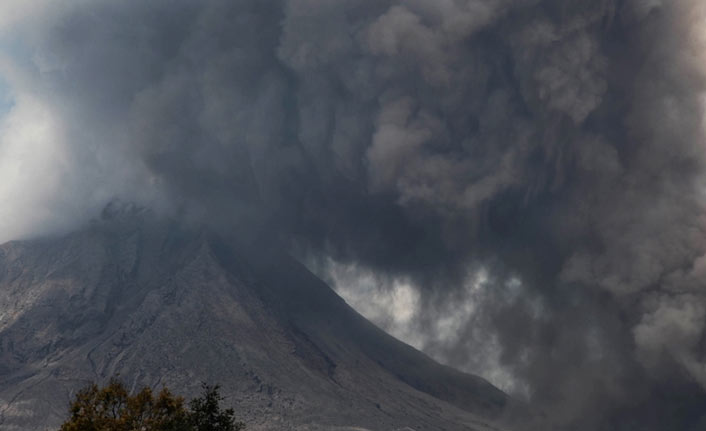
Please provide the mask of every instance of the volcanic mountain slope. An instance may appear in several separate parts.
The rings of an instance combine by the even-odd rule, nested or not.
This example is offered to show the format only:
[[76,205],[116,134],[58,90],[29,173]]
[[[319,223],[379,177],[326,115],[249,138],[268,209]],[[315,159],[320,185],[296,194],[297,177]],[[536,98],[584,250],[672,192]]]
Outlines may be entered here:
[[517,404],[484,380],[440,365],[414,349],[389,336],[357,314],[323,282],[274,247],[234,247],[201,231],[157,220],[148,212],[114,213],[84,229],[59,238],[7,243],[0,247],[0,429],[49,429],[57,426],[66,415],[67,404],[78,387],[116,375],[135,388],[147,385],[158,388],[164,385],[178,393],[195,395],[202,381],[221,384],[223,393],[252,430],[329,429],[498,430],[497,420]]

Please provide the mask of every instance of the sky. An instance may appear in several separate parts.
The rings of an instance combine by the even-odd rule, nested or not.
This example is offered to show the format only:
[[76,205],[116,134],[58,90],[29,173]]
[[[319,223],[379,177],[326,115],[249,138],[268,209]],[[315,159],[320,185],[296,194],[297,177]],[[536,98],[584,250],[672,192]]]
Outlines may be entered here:
[[480,374],[551,414],[559,427],[579,431],[622,429],[628,425],[649,431],[703,429],[706,400],[706,222],[704,118],[706,83],[706,4],[698,0],[155,0],[148,2],[133,0],[4,0],[0,12],[0,242],[61,233],[79,227],[115,199],[134,202],[235,237],[267,231],[378,325],[450,365]]
[[10,111],[13,105],[13,99],[8,85],[4,80],[0,82],[0,115],[4,116]]

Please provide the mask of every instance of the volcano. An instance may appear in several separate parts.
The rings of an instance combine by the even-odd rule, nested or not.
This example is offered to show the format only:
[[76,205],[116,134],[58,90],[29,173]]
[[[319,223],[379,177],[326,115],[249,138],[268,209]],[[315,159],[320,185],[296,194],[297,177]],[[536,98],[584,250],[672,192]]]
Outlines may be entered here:
[[150,211],[133,208],[107,209],[101,218],[80,230],[58,237],[6,243],[0,247],[0,427],[4,430],[55,429],[67,415],[68,403],[80,386],[118,376],[133,390],[147,385],[190,396],[198,393],[202,382],[221,384],[222,393],[251,430],[507,430],[509,418],[518,416],[519,404],[483,379],[442,366],[415,349],[391,337],[358,314],[318,278],[273,243],[228,241],[210,231],[156,218]]

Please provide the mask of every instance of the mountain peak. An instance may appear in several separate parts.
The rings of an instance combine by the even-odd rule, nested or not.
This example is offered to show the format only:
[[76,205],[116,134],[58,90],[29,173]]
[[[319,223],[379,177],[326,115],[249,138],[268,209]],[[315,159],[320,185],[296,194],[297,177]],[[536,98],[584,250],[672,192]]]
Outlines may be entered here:
[[0,368],[4,377],[0,384],[0,427],[5,430],[54,428],[64,416],[71,394],[88,381],[103,381],[118,374],[133,388],[145,385],[157,388],[164,385],[184,395],[197,394],[201,381],[221,384],[224,392],[253,430],[328,429],[344,427],[373,430],[411,429],[498,430],[490,424],[518,406],[507,396],[482,379],[441,366],[419,352],[384,333],[354,311],[324,283],[283,252],[266,246],[258,250],[237,246],[218,237],[151,216],[148,211],[131,204],[110,203],[99,223],[60,238],[14,243],[11,252],[0,253]]

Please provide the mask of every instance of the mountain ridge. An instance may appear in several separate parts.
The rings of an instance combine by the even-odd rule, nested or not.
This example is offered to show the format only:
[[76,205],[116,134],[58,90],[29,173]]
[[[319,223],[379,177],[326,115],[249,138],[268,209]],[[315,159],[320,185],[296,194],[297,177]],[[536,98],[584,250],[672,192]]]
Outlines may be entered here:
[[165,385],[188,396],[196,393],[202,380],[221,384],[225,393],[252,429],[332,429],[336,427],[358,427],[371,430],[414,429],[489,430],[506,428],[492,424],[522,410],[520,405],[485,380],[439,365],[422,353],[383,332],[352,309],[323,282],[273,244],[236,245],[208,231],[157,218],[152,213],[135,210],[111,212],[84,229],[59,237],[7,243],[0,246],[0,424],[5,430],[55,427],[64,415],[69,399],[79,385],[120,375],[130,387]]

